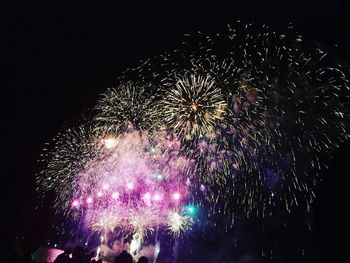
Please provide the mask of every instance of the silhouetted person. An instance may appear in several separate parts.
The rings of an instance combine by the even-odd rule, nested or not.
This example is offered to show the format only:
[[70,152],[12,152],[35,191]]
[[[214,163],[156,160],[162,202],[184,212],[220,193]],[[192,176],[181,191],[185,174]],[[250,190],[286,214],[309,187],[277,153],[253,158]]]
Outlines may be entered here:
[[69,258],[69,253],[70,255],[71,251],[67,249],[65,249],[64,252],[57,256],[54,262],[55,263],[69,263],[71,262],[71,258]]
[[85,253],[84,249],[80,246],[78,246],[74,248],[72,254],[72,263],[87,263],[89,262],[88,258]]
[[131,255],[132,254],[130,254],[126,251],[125,250],[121,252],[121,254],[116,257],[114,263],[133,263],[133,259]]
[[148,263],[149,262],[147,257],[143,256],[141,257],[140,257],[137,263]]

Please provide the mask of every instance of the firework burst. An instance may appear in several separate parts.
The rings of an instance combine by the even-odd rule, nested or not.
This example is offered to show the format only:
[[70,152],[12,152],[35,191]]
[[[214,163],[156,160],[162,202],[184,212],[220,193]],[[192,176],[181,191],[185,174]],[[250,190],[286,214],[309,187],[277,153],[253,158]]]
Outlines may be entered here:
[[[349,138],[349,111],[345,104],[350,94],[345,70],[321,49],[310,48],[291,26],[285,34],[274,33],[266,27],[238,25],[230,27],[226,33],[215,37],[192,37],[197,44],[189,44],[181,50],[146,61],[120,78],[121,84],[116,88],[108,89],[97,103],[93,128],[78,128],[59,135],[52,148],[45,156],[46,168],[38,178],[40,189],[53,190],[57,193],[55,207],[68,213],[73,210],[91,212],[90,227],[96,231],[121,226],[139,243],[159,225],[175,235],[186,232],[192,223],[190,218],[177,212],[191,199],[205,207],[209,217],[225,215],[231,223],[236,216],[264,216],[273,214],[277,210],[289,211],[298,206],[309,210],[315,197],[315,188],[320,179],[317,174],[325,165],[326,157],[345,140]],[[112,216],[116,207],[124,211],[122,220]],[[131,81],[127,79],[127,75],[137,77]]]
[[90,228],[95,232],[101,234],[105,234],[109,232],[113,232],[114,230],[117,226],[121,226],[123,223],[123,217],[121,214],[122,211],[118,210],[119,211],[111,210],[103,210],[96,212],[92,213],[93,219],[92,217],[89,223]]
[[185,233],[187,231],[191,228],[191,219],[189,216],[181,214],[175,211],[171,211],[168,216],[167,224],[167,228],[169,232],[173,234],[174,236],[178,236]]
[[169,129],[187,140],[191,140],[194,136],[196,137],[213,132],[213,131],[217,126],[225,110],[226,103],[220,89],[214,79],[209,76],[204,76],[191,74],[182,78],[178,78],[174,84],[175,85],[170,86],[164,97],[160,105],[164,105],[162,113]]
[[81,125],[74,129],[69,129],[57,135],[52,144],[44,150],[41,161],[44,165],[47,168],[41,172],[37,178],[38,184],[38,190],[44,192],[51,191],[55,191],[57,195],[54,205],[57,212],[69,213],[71,210],[66,208],[70,208],[73,192],[83,191],[87,190],[80,187],[78,177],[92,166],[97,159],[101,149],[98,135],[94,130],[93,126],[89,125]]
[[[277,209],[289,211],[294,207],[301,206],[309,210],[315,197],[315,188],[319,180],[317,173],[324,165],[325,157],[341,143],[349,137],[348,110],[343,103],[349,96],[348,81],[342,67],[336,64],[320,49],[310,49],[298,34],[290,27],[287,33],[278,35],[266,27],[242,26],[238,24],[235,28],[230,28],[226,37],[206,38],[202,46],[207,46],[211,53],[202,56],[205,61],[211,60],[211,71],[222,85],[222,92],[228,107],[220,126],[214,133],[205,134],[193,150],[196,155],[198,173],[204,175],[200,178],[206,181],[208,202],[218,204],[212,214],[219,211],[228,215],[241,214],[263,216],[271,214]],[[224,51],[216,49],[223,46],[227,47]]]
[[154,95],[148,90],[152,87],[146,85],[146,86],[139,85],[128,81],[126,84],[122,84],[115,88],[110,88],[103,94],[96,106],[97,113],[95,119],[97,124],[97,128],[105,131],[119,134],[120,133],[132,128],[143,130],[149,130],[156,124],[157,119],[155,115],[154,102]]

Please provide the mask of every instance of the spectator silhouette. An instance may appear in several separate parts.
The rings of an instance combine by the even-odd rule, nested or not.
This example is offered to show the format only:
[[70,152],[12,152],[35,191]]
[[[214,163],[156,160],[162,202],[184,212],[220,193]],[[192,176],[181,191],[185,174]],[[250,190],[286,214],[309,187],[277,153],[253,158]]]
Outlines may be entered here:
[[83,248],[84,247],[78,246],[74,248],[72,254],[72,263],[85,263],[89,262],[88,257],[87,257]]
[[114,263],[133,263],[133,259],[131,255],[132,254],[130,254],[126,251],[125,250],[121,252],[120,255],[118,255],[115,259]]
[[55,263],[69,263],[71,262],[71,258],[70,260],[69,255],[72,252],[69,249],[65,249],[64,252],[57,256],[57,257],[54,262]]
[[148,263],[149,262],[147,257],[143,256],[141,257],[140,257],[137,263]]

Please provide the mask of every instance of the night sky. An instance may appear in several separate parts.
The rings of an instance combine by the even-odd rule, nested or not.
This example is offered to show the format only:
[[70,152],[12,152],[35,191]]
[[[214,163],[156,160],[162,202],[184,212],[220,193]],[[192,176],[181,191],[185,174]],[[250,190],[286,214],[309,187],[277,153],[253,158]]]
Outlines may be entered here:
[[[347,1],[336,0],[318,1],[226,1],[231,3],[203,3],[203,1],[162,1],[158,3],[151,1],[113,1],[109,4],[98,1],[94,4],[72,2],[65,5],[62,1],[48,1],[38,2],[30,1],[16,2],[3,10],[5,28],[2,32],[3,54],[2,63],[5,67],[5,85],[2,89],[3,115],[2,125],[5,129],[3,157],[6,169],[2,171],[2,215],[6,220],[2,228],[6,248],[10,249],[15,237],[24,236],[31,248],[52,238],[53,232],[51,228],[54,219],[48,203],[40,207],[35,189],[34,177],[40,168],[37,162],[45,142],[49,142],[59,130],[79,119],[80,115],[94,106],[100,93],[114,84],[115,78],[126,68],[138,65],[138,61],[180,47],[186,33],[194,33],[199,30],[208,34],[214,34],[225,29],[226,24],[238,20],[270,25],[275,30],[283,30],[291,21],[304,37],[320,43],[327,48],[337,44],[342,62],[350,65],[350,37],[349,33],[350,17]],[[314,229],[314,243],[321,262],[344,257],[350,252],[345,245],[348,236],[344,233],[348,228],[348,186],[350,147],[348,143],[343,145],[335,154],[328,171],[323,171],[324,180],[320,186],[313,213]]]

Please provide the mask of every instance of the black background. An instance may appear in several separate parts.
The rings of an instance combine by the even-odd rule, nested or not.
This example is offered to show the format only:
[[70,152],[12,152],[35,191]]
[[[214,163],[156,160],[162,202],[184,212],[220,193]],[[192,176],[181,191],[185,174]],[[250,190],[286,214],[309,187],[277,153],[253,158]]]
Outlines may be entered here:
[[[298,1],[183,1],[138,1],[97,1],[93,3],[71,1],[67,4],[61,1],[27,2],[13,2],[10,6],[3,8],[3,26],[1,41],[6,46],[2,49],[5,78],[2,95],[3,115],[2,125],[5,129],[3,156],[6,157],[2,174],[2,215],[5,221],[3,238],[9,249],[15,238],[23,236],[33,247],[51,238],[53,217],[52,212],[39,207],[35,190],[34,175],[39,169],[37,162],[43,146],[68,122],[79,117],[82,113],[94,105],[100,93],[113,84],[115,77],[128,67],[136,66],[139,60],[171,50],[180,46],[185,33],[193,33],[199,30],[205,33],[212,34],[222,30],[227,24],[236,20],[266,24],[277,30],[284,29],[290,21],[304,36],[329,46],[338,43],[343,61],[349,63],[350,53],[349,24],[349,10],[346,0],[310,1]],[[330,164],[330,170],[324,173],[325,178],[320,187],[314,213],[316,245],[320,250],[322,260],[332,260],[336,258],[349,257],[346,248],[348,224],[348,191],[347,178],[350,147],[348,142],[336,152],[334,160]]]

